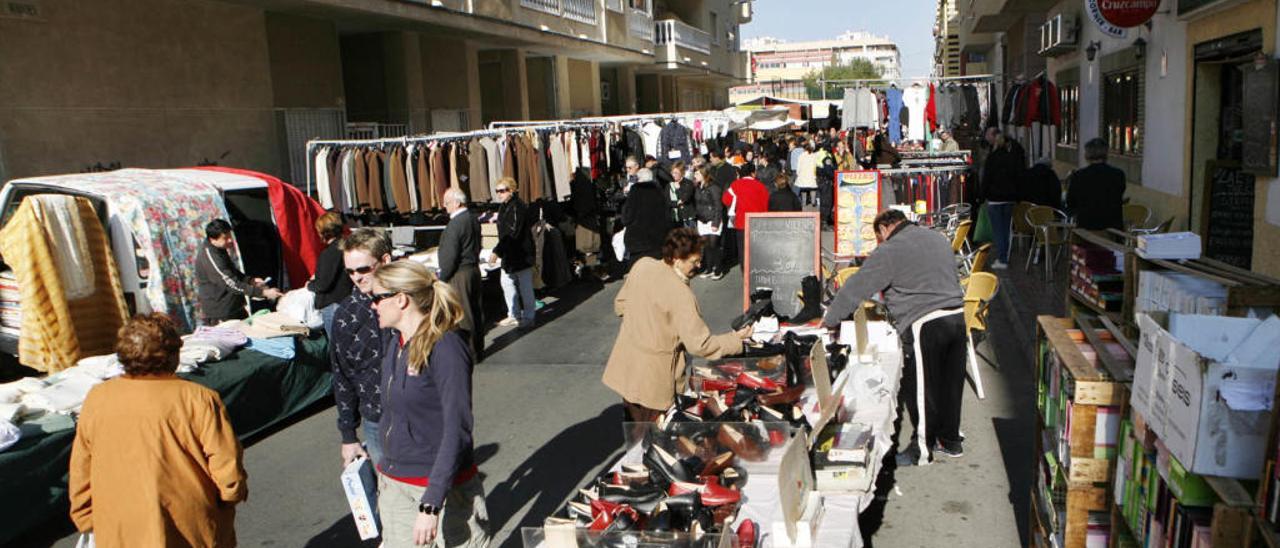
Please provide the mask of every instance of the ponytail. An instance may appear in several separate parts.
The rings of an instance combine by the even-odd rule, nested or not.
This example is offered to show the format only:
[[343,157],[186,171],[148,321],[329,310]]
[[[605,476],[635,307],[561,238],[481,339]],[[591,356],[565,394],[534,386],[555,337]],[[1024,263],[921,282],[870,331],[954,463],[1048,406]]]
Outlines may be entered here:
[[409,341],[409,353],[408,368],[411,373],[416,374],[427,365],[430,354],[436,343],[450,330],[455,328],[462,320],[463,310],[456,293],[447,283],[435,278],[424,297],[428,302],[420,302],[417,294],[413,296],[414,303],[427,315]]
[[448,331],[456,328],[463,318],[463,308],[456,292],[423,265],[412,261],[399,261],[379,267],[374,276],[384,288],[406,295],[415,307],[425,315],[416,332],[409,337],[408,372],[416,375],[427,365],[432,350]]

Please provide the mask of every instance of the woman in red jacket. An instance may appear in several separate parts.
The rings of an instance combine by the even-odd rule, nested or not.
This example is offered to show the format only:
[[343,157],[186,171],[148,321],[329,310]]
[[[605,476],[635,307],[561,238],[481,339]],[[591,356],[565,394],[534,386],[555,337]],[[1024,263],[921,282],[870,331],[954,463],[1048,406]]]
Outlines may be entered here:
[[755,178],[755,167],[753,163],[746,163],[739,168],[741,177],[733,182],[722,196],[722,203],[729,208],[731,218],[737,245],[739,263],[745,264],[745,258],[744,239],[746,215],[750,213],[768,212],[769,196],[768,191],[762,182]]

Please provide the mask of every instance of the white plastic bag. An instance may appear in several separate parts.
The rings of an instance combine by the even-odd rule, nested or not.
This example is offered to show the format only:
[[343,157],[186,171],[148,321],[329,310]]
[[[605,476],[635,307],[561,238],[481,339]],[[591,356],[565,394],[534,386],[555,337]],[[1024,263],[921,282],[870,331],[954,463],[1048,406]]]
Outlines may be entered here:
[[76,544],[76,548],[95,548],[95,542],[93,532],[87,533],[82,533],[79,538]]
[[288,292],[281,297],[277,305],[277,311],[303,324],[312,329],[322,328],[324,323],[321,314],[315,307],[315,294],[307,288],[300,288]]
[[626,251],[624,242],[626,229],[625,228],[615,234],[612,239],[612,246],[614,250],[616,258],[620,261],[626,260]]

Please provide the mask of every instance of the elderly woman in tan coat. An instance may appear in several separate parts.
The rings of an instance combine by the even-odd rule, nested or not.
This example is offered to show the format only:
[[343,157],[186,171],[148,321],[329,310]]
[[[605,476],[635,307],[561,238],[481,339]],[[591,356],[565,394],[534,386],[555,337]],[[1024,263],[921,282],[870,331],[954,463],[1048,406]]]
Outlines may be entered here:
[[242,450],[217,392],[175,376],[182,342],[172,321],[161,313],[135,317],[120,329],[116,351],[126,375],[96,385],[85,399],[71,453],[69,475],[70,517],[80,532],[94,532],[95,545],[103,548],[153,546],[236,546],[234,506],[247,498],[246,475],[242,465]]
[[695,230],[680,227],[668,233],[662,250],[662,260],[643,258],[635,263],[615,301],[615,311],[623,320],[603,377],[603,383],[623,398],[629,421],[650,423],[672,404],[675,394],[681,392],[686,379],[684,352],[711,359],[741,353],[744,341],[752,336],[750,326],[736,332],[712,335],[701,315],[696,298],[688,284],[701,264],[701,241]]

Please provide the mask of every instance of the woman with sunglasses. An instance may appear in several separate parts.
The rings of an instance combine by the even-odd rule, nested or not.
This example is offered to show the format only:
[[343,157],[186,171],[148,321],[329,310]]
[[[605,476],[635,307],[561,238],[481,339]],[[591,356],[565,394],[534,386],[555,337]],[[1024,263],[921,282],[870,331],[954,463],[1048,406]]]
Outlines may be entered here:
[[489,523],[473,449],[472,379],[473,359],[467,340],[457,331],[464,312],[457,294],[423,265],[409,260],[383,265],[374,273],[372,303],[382,329],[396,329],[401,335],[387,342],[383,352],[381,437],[384,458],[379,462],[379,511],[383,526],[383,546],[390,548],[417,546],[487,546],[490,540]]
[[504,177],[495,184],[495,199],[500,205],[498,217],[498,229],[499,241],[494,249],[490,260],[502,259],[501,285],[508,310],[508,317],[498,322],[499,326],[518,326],[522,329],[534,327],[536,311],[533,284],[534,247],[527,205],[516,195],[517,182],[509,177]]

